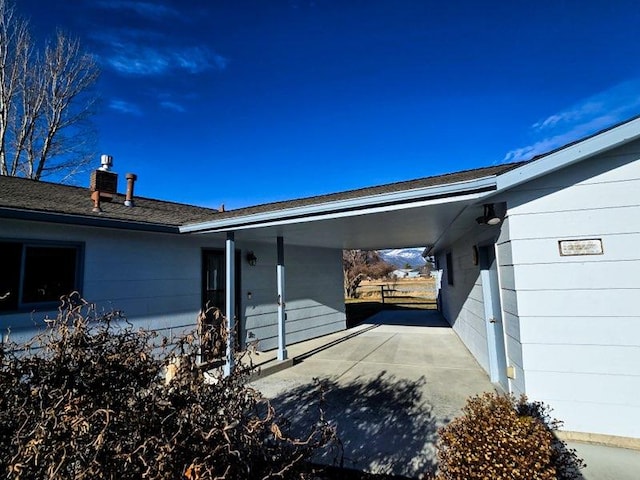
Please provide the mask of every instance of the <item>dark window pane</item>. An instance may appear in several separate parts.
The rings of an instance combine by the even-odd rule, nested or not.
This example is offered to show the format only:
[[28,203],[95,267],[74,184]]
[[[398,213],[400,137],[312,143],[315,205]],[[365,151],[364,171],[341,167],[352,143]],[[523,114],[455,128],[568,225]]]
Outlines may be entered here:
[[20,243],[6,242],[0,242],[0,311],[16,310],[18,306],[20,270],[22,251],[22,246]]
[[205,307],[216,307],[224,312],[226,300],[225,295],[225,284],[226,280],[225,269],[225,260],[223,252],[204,252],[205,282]]
[[23,303],[28,303],[52,301],[57,301],[62,296],[70,293],[76,289],[76,256],[77,249],[73,247],[56,247],[26,246],[25,257],[23,292],[22,299]]

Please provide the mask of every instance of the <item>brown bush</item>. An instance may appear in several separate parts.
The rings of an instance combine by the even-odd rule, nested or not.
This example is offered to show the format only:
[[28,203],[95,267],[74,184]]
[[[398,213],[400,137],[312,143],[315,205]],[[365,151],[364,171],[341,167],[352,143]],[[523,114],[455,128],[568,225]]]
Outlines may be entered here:
[[549,417],[549,408],[538,402],[529,403],[524,396],[518,399],[512,396],[488,393],[470,398],[463,410],[463,415],[455,419],[448,425],[440,429],[437,453],[439,465],[437,480],[497,479],[537,479],[541,480],[560,479],[565,480],[581,478],[579,471],[586,465],[554,435],[554,431],[560,426],[560,422]]
[[[289,438],[285,420],[278,417],[267,401],[255,390],[246,385],[247,369],[241,368],[227,378],[218,375],[208,382],[194,360],[200,342],[196,333],[187,336],[172,347],[149,332],[134,329],[118,312],[99,314],[87,303],[77,298],[66,298],[57,318],[50,321],[47,330],[26,345],[3,344],[0,350],[0,467],[11,479],[172,479],[205,480],[210,479],[301,478],[301,468],[316,448],[333,439],[334,431],[322,417],[304,439]],[[167,385],[163,375],[168,359],[180,355],[173,379]]]

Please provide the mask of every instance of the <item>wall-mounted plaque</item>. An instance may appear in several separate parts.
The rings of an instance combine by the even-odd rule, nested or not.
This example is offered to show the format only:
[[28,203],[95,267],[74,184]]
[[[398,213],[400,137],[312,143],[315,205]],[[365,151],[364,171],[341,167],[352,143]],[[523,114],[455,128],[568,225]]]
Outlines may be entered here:
[[580,239],[576,240],[562,240],[558,241],[560,255],[563,256],[590,255],[599,255],[603,254],[603,247],[601,239]]

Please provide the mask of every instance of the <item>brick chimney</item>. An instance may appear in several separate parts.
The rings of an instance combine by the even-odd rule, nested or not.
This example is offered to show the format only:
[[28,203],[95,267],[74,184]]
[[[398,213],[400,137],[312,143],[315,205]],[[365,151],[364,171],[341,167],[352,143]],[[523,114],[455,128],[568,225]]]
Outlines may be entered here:
[[117,174],[110,171],[113,164],[113,157],[106,155],[101,155],[101,167],[91,173],[90,182],[91,199],[92,199],[94,203],[93,212],[101,212],[102,210],[100,204],[101,201],[111,201],[117,192]]

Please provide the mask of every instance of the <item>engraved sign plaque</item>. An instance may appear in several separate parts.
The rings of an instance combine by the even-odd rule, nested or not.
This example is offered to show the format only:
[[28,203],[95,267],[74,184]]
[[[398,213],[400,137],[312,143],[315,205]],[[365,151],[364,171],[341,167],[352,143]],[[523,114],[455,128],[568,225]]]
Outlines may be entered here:
[[603,254],[603,247],[601,239],[579,239],[577,240],[562,240],[558,241],[559,247],[560,256],[594,255],[599,255]]

